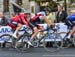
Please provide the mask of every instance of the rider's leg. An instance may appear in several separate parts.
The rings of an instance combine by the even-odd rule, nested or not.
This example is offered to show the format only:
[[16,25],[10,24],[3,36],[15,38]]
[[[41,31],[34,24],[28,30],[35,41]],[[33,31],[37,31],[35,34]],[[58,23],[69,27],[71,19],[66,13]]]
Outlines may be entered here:
[[38,32],[38,28],[36,27],[33,28],[33,33],[31,37],[31,40],[33,40],[37,34]]
[[18,23],[18,24],[14,33],[13,34],[14,37],[17,38],[18,38],[17,34],[20,29],[22,28],[22,24]]
[[29,45],[33,46],[31,42],[32,42],[38,33],[39,32],[37,27],[34,27],[33,29],[33,33],[30,40],[27,42]]
[[67,38],[70,38],[73,34],[75,31],[75,26],[73,26],[72,31],[71,30]]
[[30,39],[27,43],[32,46],[33,46],[31,42],[32,42],[36,35],[37,35],[38,31],[37,27],[34,27],[33,29],[33,33]]
[[[39,30],[44,30],[42,26],[38,25],[38,26],[33,28],[34,33],[33,34],[31,37],[31,39],[34,39],[39,32]],[[43,34],[43,32],[40,33]]]

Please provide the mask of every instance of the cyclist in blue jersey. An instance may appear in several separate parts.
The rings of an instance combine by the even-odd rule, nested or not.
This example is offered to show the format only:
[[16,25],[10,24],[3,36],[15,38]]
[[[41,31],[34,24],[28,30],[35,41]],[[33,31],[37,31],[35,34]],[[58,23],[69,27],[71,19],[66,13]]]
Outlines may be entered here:
[[75,31],[75,10],[70,10],[71,13],[67,18],[72,28],[72,29],[67,37],[68,38],[70,38],[73,34]]

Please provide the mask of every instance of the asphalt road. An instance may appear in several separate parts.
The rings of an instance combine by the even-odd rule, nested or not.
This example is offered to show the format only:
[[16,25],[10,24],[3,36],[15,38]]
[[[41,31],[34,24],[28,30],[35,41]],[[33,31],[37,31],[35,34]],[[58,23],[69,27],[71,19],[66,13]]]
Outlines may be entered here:
[[6,49],[0,49],[0,57],[75,57],[75,48],[62,49],[62,50],[55,52],[51,53],[46,51],[42,48],[33,48],[28,51],[24,52],[20,52],[14,49],[8,49],[10,50]]

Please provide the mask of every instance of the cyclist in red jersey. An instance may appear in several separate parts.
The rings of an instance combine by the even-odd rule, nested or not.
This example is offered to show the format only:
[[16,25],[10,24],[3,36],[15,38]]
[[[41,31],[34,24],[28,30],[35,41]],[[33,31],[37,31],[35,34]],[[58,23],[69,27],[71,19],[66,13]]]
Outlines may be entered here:
[[[9,26],[13,27],[11,28],[15,30],[14,34],[12,35],[16,38],[18,38],[16,35],[19,30],[21,29],[22,25],[27,25],[28,27],[28,22],[26,18],[26,15],[24,13],[20,13],[20,14],[15,16],[15,18],[14,16],[9,24]],[[12,24],[13,22],[14,24]],[[15,26],[13,25],[15,24]]]
[[[21,13],[20,14],[15,16],[16,17],[10,18],[6,18],[3,13],[1,11],[0,13],[0,19],[3,20],[3,18],[6,19],[7,21],[7,25],[9,25],[14,31],[13,35],[11,36],[15,36],[13,37],[18,38],[17,34],[18,32],[22,27],[22,25],[30,26],[29,25],[29,23],[27,18],[30,16],[29,14]],[[32,45],[29,41],[28,44]],[[5,20],[4,22],[6,22]],[[0,21],[0,23],[1,23],[1,22]],[[4,17],[5,17],[5,18],[4,18]]]
[[33,36],[32,39],[34,39],[37,34],[40,28],[42,31],[44,28],[42,26],[38,25],[38,23],[39,25],[41,21],[39,20],[44,20],[45,22],[48,26],[49,28],[51,24],[52,26],[51,20],[50,22],[48,18],[47,20],[46,14],[45,16],[44,12],[40,12],[38,13],[32,17],[31,17],[30,21],[34,26],[34,28],[35,34],[31,36]]

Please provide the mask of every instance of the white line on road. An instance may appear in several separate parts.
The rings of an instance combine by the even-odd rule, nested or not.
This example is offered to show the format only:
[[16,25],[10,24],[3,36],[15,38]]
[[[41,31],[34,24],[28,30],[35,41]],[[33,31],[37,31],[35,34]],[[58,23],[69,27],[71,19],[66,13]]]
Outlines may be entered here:
[[49,56],[53,57],[57,57],[58,56],[58,57],[62,56],[69,57],[75,57],[75,55],[70,54],[72,55],[67,54],[66,55],[42,55],[45,57],[51,57]]

